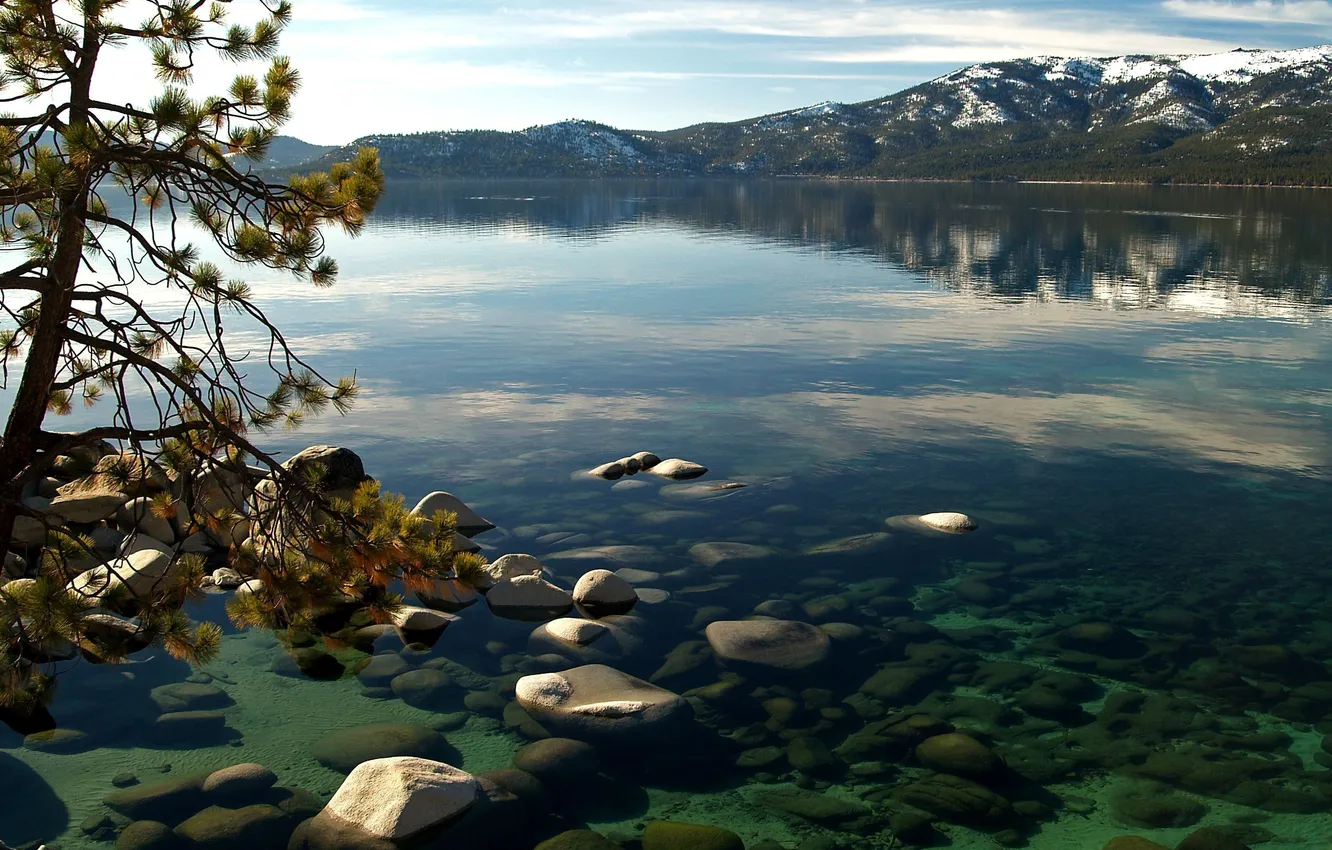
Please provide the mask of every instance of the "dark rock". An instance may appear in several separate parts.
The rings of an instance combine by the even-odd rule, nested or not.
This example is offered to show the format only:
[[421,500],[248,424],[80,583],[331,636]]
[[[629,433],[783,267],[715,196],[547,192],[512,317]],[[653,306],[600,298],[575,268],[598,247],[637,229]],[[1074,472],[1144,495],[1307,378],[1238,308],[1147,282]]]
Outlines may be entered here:
[[247,763],[232,766],[215,771],[203,782],[202,789],[212,802],[220,804],[233,804],[255,801],[276,784],[277,776],[262,765]]
[[530,816],[539,817],[549,812],[550,808],[549,795],[546,788],[540,780],[525,771],[514,768],[507,768],[478,774],[476,778],[489,780],[512,793],[522,801]]
[[566,831],[536,845],[535,850],[621,850],[619,845],[599,833],[584,829]]
[[171,827],[207,806],[202,787],[210,772],[177,777],[150,784],[136,786],[112,793],[103,799],[103,803],[110,808],[134,820],[146,820],[159,821]]
[[925,766],[934,770],[955,775],[983,778],[991,776],[1002,769],[1003,763],[990,748],[970,736],[957,732],[953,732],[931,737],[920,743],[915,750],[917,759]]
[[702,825],[664,821],[651,821],[643,832],[642,842],[643,850],[744,850],[744,844],[740,836],[729,830],[714,826]]
[[1120,790],[1110,801],[1110,810],[1115,819],[1127,825],[1142,828],[1178,828],[1195,824],[1206,814],[1207,809],[1203,804],[1159,786],[1139,786]]
[[116,850],[176,850],[181,847],[182,842],[172,829],[164,823],[147,820],[139,820],[131,823],[122,830],[116,841]]
[[429,710],[441,707],[450,695],[456,691],[453,679],[445,672],[433,669],[419,669],[398,675],[391,682],[391,689],[402,701],[414,707]]
[[1176,850],[1250,850],[1250,847],[1234,835],[1222,828],[1214,827],[1204,827],[1192,833],[1177,845]]
[[1057,644],[1065,648],[1109,659],[1123,659],[1138,658],[1146,653],[1147,647],[1137,636],[1127,630],[1109,623],[1084,623],[1065,629],[1056,635]]
[[127,772],[123,772],[114,776],[111,781],[112,785],[118,788],[127,788],[139,784],[139,780],[134,774]]
[[800,817],[820,825],[858,832],[874,829],[873,811],[866,805],[798,788],[781,788],[761,791],[754,796],[762,805]]
[[95,746],[91,739],[83,732],[71,729],[57,728],[29,734],[23,740],[24,749],[67,755],[84,752]]
[[833,769],[841,769],[843,766],[820,739],[812,737],[800,737],[792,740],[787,744],[786,754],[790,765],[795,769],[810,773],[816,773]]
[[180,682],[154,687],[150,693],[150,697],[163,713],[171,712],[222,709],[233,705],[234,701],[226,691],[214,685],[200,683]]
[[316,742],[310,752],[322,765],[345,774],[364,761],[392,756],[412,756],[442,761],[455,766],[462,766],[462,756],[442,735],[428,727],[402,723],[385,722],[367,724],[333,732]]
[[160,715],[154,723],[153,734],[159,740],[175,744],[185,742],[212,741],[226,728],[226,717],[219,711],[178,711]]
[[1006,799],[985,787],[965,779],[944,773],[900,787],[894,794],[894,799],[933,814],[952,823],[1002,828],[1013,816],[1011,805]]
[[583,742],[565,738],[547,738],[519,748],[513,759],[513,767],[537,778],[547,788],[558,790],[562,786],[572,786],[595,775],[599,771],[600,762],[595,749]]
[[212,806],[194,815],[178,825],[175,830],[177,835],[189,842],[191,850],[233,850],[244,847],[248,850],[285,850],[294,824],[278,807],[265,804],[255,804],[235,809]]

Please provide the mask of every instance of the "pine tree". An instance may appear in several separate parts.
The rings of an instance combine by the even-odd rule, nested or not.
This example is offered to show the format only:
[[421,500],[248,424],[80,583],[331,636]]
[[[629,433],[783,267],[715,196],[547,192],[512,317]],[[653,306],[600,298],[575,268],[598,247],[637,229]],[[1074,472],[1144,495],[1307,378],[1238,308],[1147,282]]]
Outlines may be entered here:
[[[231,544],[233,562],[259,581],[232,612],[238,622],[271,627],[306,621],[331,603],[369,594],[382,611],[398,602],[386,588],[396,578],[420,584],[453,568],[451,517],[415,518],[371,484],[340,493],[318,463],[286,468],[256,441],[269,428],[292,427],[327,408],[343,412],[357,394],[353,378],[327,378],[305,363],[264,313],[246,282],[229,278],[190,237],[209,241],[232,265],[268,267],[319,288],[334,283],[338,265],[325,254],[324,227],[357,234],[383,191],[377,151],[362,147],[351,161],[280,184],[266,181],[252,171],[289,115],[301,78],[277,45],[293,9],[286,0],[261,0],[264,16],[250,26],[228,22],[230,0],[7,0],[0,8],[0,109],[16,110],[0,116],[0,261],[0,365],[7,390],[18,379],[0,450],[0,540],[29,554],[29,580],[0,585],[0,709],[40,698],[47,683],[41,665],[51,646],[67,640],[108,660],[149,640],[186,658],[206,659],[217,649],[217,626],[193,627],[179,609],[205,581],[202,557],[177,554],[152,586],[85,569],[99,560],[87,528],[34,502],[30,495],[53,470],[78,479],[59,493],[144,495],[154,517]],[[92,85],[108,52],[146,46],[161,93],[140,106],[98,100]],[[201,95],[191,90],[196,62],[227,59],[242,68],[225,92]],[[106,409],[103,425],[72,433],[47,428],[48,416],[69,413],[77,403]],[[92,611],[135,614],[134,632],[112,641]],[[272,507],[256,514],[252,496],[262,475]],[[260,344],[233,341],[258,332]]]

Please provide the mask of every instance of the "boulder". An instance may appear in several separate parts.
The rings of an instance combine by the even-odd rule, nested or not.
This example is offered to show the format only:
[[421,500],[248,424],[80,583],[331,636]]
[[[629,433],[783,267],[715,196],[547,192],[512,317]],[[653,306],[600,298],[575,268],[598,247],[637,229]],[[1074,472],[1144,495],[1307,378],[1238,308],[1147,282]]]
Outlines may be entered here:
[[536,557],[526,554],[507,554],[481,568],[484,576],[474,583],[476,590],[487,591],[496,583],[505,579],[528,575],[542,576],[545,572],[544,566]]
[[700,464],[676,458],[671,458],[659,462],[647,470],[656,475],[674,480],[688,480],[700,477],[707,473],[708,469]]
[[115,812],[135,820],[148,820],[159,821],[171,826],[179,823],[191,814],[199,811],[208,804],[201,787],[211,773],[207,772],[174,777],[159,782],[139,785],[114,792],[103,799],[103,803]]
[[607,480],[616,480],[624,476],[627,470],[620,462],[616,461],[603,464],[587,471],[589,475]]
[[744,842],[735,832],[720,827],[663,821],[653,821],[648,823],[643,834],[642,843],[643,850],[744,850]]
[[454,495],[443,491],[434,491],[421,499],[412,510],[413,514],[429,518],[441,510],[454,513],[457,517],[456,527],[459,532],[469,538],[493,529],[495,525],[481,516]]
[[324,491],[344,491],[353,490],[370,477],[365,474],[363,461],[356,453],[347,448],[322,445],[307,447],[281,464],[284,468],[303,478],[317,468],[322,472],[320,483]]
[[621,845],[590,829],[578,829],[562,832],[536,845],[535,850],[622,850]]
[[661,462],[660,457],[649,451],[641,451],[630,456],[633,460],[637,461],[641,470],[650,470]]
[[169,520],[158,516],[153,511],[154,500],[147,496],[140,496],[125,503],[116,513],[116,519],[126,530],[137,530],[167,545],[171,544],[176,536]]
[[595,618],[628,613],[638,601],[634,588],[628,581],[607,570],[602,569],[591,571],[583,575],[576,584],[572,596],[575,603],[589,616]]
[[231,850],[235,848],[252,848],[256,850],[280,850],[285,846],[293,825],[284,812],[275,806],[261,803],[233,809],[219,806],[212,806],[191,816],[176,827],[175,834],[187,842],[191,850]]
[[116,850],[178,850],[181,841],[170,826],[160,822],[148,820],[141,820],[130,823],[120,832],[115,845]]
[[261,765],[253,763],[244,763],[216,770],[205,779],[202,785],[202,791],[213,801],[221,804],[258,798],[277,783],[277,776],[272,771]]
[[126,503],[128,496],[121,490],[105,482],[93,482],[91,478],[61,486],[58,494],[45,509],[46,513],[73,523],[92,523],[111,517]]
[[214,685],[189,682],[180,682],[155,687],[150,692],[150,697],[162,712],[220,709],[233,705],[234,701],[226,691]]
[[916,758],[926,767],[944,773],[977,778],[986,778],[1000,771],[1004,764],[995,753],[976,739],[963,733],[952,732],[927,738],[916,747]]
[[616,463],[620,464],[624,469],[626,474],[633,475],[640,471],[642,467],[640,462],[635,458],[631,456],[619,459]]
[[1116,659],[1127,659],[1140,657],[1146,653],[1147,647],[1137,636],[1128,630],[1109,623],[1093,622],[1079,624],[1068,628],[1056,634],[1055,639],[1058,644],[1065,648],[1105,658]]
[[246,582],[245,577],[231,567],[220,567],[211,574],[214,586],[224,589],[234,589],[239,587]]
[[689,549],[689,554],[697,562],[710,568],[729,561],[762,559],[774,555],[773,550],[767,547],[750,544],[733,542],[706,542],[696,544]]
[[180,570],[180,563],[154,549],[146,549],[124,557],[117,558],[102,566],[93,568],[75,577],[68,586],[71,590],[93,599],[100,599],[112,588],[122,584],[137,596],[144,596],[174,581]]
[[557,791],[570,788],[595,776],[600,769],[600,761],[594,748],[585,742],[564,738],[548,738],[520,747],[513,759],[513,767],[537,778],[547,788]]
[[656,549],[648,546],[630,545],[608,545],[571,549],[553,553],[545,556],[547,560],[603,561],[613,564],[617,567],[639,567],[663,562],[666,558]]
[[481,597],[476,590],[456,580],[449,579],[436,582],[429,589],[417,591],[417,599],[423,605],[432,609],[449,613],[457,612],[477,602]]
[[768,619],[715,621],[706,627],[705,634],[716,656],[723,661],[787,670],[801,670],[819,663],[827,656],[831,643],[827,633],[812,625],[796,621]]
[[425,710],[433,710],[442,706],[449,696],[456,694],[457,688],[452,678],[441,670],[425,668],[404,673],[394,678],[390,684],[391,690],[404,702],[411,706]]
[[1004,797],[972,781],[947,774],[939,774],[900,787],[893,792],[894,799],[937,816],[951,823],[989,827],[1001,827],[1008,824],[1014,815],[1011,805]]
[[574,600],[570,593],[547,581],[538,575],[524,575],[498,581],[485,596],[492,613],[505,618],[528,621],[543,621],[566,614],[574,607]]
[[346,774],[363,762],[395,756],[410,756],[425,759],[461,762],[461,757],[440,733],[426,726],[392,722],[382,722],[361,725],[332,732],[315,743],[310,750],[315,759],[328,768]]
[[974,531],[978,526],[974,519],[964,514],[956,512],[938,512],[922,515],[906,515],[890,517],[884,522],[889,528],[927,534],[945,533],[950,534],[960,534]]
[[411,757],[391,757],[367,761],[357,766],[348,776],[310,828],[314,831],[321,818],[332,817],[351,825],[371,836],[399,843],[447,825],[469,810],[475,803],[481,786],[473,776],[446,763]]
[[874,532],[846,537],[813,546],[804,550],[804,554],[812,556],[839,555],[864,555],[883,549],[891,540],[893,536],[885,532]]
[[518,703],[543,727],[553,734],[582,740],[628,746],[661,740],[692,719],[692,710],[688,702],[676,694],[606,666],[593,663],[559,672],[525,676],[518,681],[515,692]]
[[449,614],[440,612],[430,608],[404,605],[395,610],[390,616],[394,625],[406,632],[435,633],[443,632],[448,626],[459,618]]

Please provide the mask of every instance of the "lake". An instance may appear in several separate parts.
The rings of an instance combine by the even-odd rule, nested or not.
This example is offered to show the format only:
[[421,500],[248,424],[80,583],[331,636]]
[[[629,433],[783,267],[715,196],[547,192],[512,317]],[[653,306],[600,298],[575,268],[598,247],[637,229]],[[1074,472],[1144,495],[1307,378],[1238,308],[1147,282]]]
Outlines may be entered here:
[[[512,700],[517,678],[586,662],[607,664],[688,699],[694,725],[667,738],[599,746],[600,773],[550,774],[548,815],[516,847],[585,825],[632,847],[649,820],[727,826],[746,841],[807,850],[940,844],[1101,850],[1115,836],[1140,835],[1169,848],[1201,828],[1262,848],[1332,847],[1332,388],[1332,195],[1324,191],[1100,186],[688,181],[520,182],[393,183],[361,238],[329,237],[343,276],[332,290],[252,276],[261,305],[325,374],[356,373],[365,393],[350,416],[328,416],[274,441],[286,453],[319,442],[351,447],[388,490],[416,499],[446,489],[499,527],[476,538],[487,554],[532,553],[568,588],[589,568],[622,569],[643,597],[606,645],[563,646],[476,603],[430,647],[325,645],[349,670],[335,682],[303,678],[273,634],[229,630],[220,658],[200,672],[152,651],[121,667],[72,664],[50,709],[69,736],[37,743],[0,729],[0,782],[24,792],[0,799],[0,840],[103,848],[131,818],[102,804],[111,794],[249,761],[267,766],[291,792],[273,816],[287,826],[244,845],[284,847],[293,823],[339,788],[328,735],[370,723],[402,723],[473,775],[504,769],[539,730]],[[719,660],[706,627],[754,616],[760,614],[817,625],[828,655],[800,670]],[[684,485],[643,473],[611,483],[585,471],[641,450],[705,464],[708,475]],[[188,677],[222,725],[170,738],[153,725]],[[352,674],[372,652],[394,655],[395,669],[443,671],[449,681],[427,697]],[[933,533],[910,516],[963,511],[978,527],[968,534]],[[539,806],[517,792],[495,809],[537,823]],[[191,804],[143,819],[183,820],[205,804]],[[220,594],[193,613],[225,620]]]

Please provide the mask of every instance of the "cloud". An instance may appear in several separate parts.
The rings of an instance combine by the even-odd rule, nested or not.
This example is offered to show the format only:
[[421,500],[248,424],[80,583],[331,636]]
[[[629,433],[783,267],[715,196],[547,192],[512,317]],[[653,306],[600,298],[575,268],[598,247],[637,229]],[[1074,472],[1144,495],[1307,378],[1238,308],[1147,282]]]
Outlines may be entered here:
[[1167,0],[1161,5],[1165,10],[1180,17],[1217,21],[1246,22],[1270,24],[1332,24],[1332,3],[1327,0],[1288,0],[1282,3],[1271,0],[1253,0],[1249,2],[1222,2],[1218,0]]

